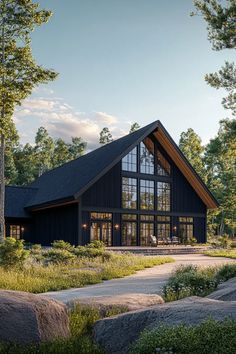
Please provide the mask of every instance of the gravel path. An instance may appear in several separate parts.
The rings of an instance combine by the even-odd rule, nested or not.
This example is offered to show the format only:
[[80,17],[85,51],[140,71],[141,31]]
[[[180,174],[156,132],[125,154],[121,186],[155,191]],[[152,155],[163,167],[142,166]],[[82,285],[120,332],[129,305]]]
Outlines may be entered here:
[[61,301],[65,303],[72,300],[84,297],[115,295],[131,293],[157,294],[161,294],[161,290],[164,285],[175,268],[181,264],[192,264],[202,266],[209,266],[235,262],[233,259],[216,257],[211,257],[199,254],[191,254],[189,255],[170,255],[175,259],[175,263],[168,263],[139,271],[132,275],[122,278],[105,281],[99,284],[91,285],[81,288],[75,288],[66,290],[44,293],[43,295],[53,299]]

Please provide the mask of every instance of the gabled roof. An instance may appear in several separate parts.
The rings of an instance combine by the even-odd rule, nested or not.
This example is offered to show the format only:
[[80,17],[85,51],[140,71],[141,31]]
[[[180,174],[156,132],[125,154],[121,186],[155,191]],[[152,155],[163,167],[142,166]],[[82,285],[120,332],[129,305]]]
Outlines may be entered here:
[[80,196],[91,184],[110,169],[114,165],[134,146],[157,127],[157,122],[154,122],[134,132],[114,141],[99,148],[59,167],[45,173],[32,183],[30,187],[38,188],[38,192],[27,206],[37,206],[54,202],[67,201],[72,200],[76,197]]
[[5,217],[20,218],[26,218],[30,216],[24,208],[29,201],[34,196],[37,191],[37,189],[28,187],[8,186],[6,186],[5,191]]
[[218,203],[209,190],[190,164],[159,121],[156,121],[134,132],[114,141],[78,158],[59,167],[45,173],[30,185],[38,190],[26,206],[31,208],[44,207],[49,205],[72,201],[78,198],[93,184],[118,162],[124,156],[148,135],[153,132],[156,137],[166,151],[180,169],[204,203],[209,208],[216,208]]

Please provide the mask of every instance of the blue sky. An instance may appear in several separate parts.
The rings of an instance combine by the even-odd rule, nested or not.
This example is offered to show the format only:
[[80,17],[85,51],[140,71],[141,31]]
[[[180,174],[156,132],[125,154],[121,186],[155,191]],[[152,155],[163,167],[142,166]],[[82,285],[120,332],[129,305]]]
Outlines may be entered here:
[[56,81],[45,86],[40,86],[16,111],[15,118],[22,142],[32,142],[36,131],[43,124],[54,137],[61,137],[67,140],[72,136],[80,136],[89,142],[90,149],[97,145],[99,131],[105,126],[109,127],[114,137],[119,137],[129,130],[130,122],[137,122],[142,126],[159,118],[175,140],[178,141],[180,133],[191,127],[202,137],[204,144],[217,133],[219,120],[230,114],[221,107],[221,99],[225,93],[210,87],[204,81],[205,73],[217,71],[225,60],[234,61],[234,53],[230,51],[213,52],[207,38],[206,26],[200,16],[190,17],[193,6],[191,0],[73,0],[66,1],[40,0],[41,7],[53,10],[54,15],[50,22],[35,31],[32,37],[33,52],[38,63],[58,71],[60,75]]

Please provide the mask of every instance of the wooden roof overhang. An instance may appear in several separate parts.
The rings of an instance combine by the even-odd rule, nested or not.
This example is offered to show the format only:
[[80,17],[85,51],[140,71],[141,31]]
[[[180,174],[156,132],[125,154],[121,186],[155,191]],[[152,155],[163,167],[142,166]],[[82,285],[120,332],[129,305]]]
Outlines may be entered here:
[[183,174],[187,180],[207,207],[209,209],[213,209],[218,208],[219,204],[207,187],[200,177],[193,168],[175,143],[161,123],[159,121],[158,127],[153,133],[156,138],[163,147],[167,153],[177,166]]

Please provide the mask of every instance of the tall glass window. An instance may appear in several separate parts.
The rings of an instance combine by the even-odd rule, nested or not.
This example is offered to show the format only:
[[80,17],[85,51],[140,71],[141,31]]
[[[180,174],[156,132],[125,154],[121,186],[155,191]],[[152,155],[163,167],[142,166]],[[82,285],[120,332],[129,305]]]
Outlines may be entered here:
[[154,181],[150,180],[142,180],[141,178],[140,183],[140,209],[153,210],[154,208]]
[[164,157],[158,149],[157,154],[157,174],[163,176],[169,176],[171,173],[171,168],[169,163]]
[[157,182],[157,210],[162,211],[170,211],[170,194],[171,190],[170,187],[170,183],[162,182]]
[[124,171],[137,172],[137,147],[136,147],[128,153],[122,160],[122,170]]
[[125,209],[137,209],[137,179],[133,178],[122,177],[122,207]]
[[140,143],[140,171],[141,173],[150,174],[154,174],[154,145],[153,141],[149,138],[145,138],[143,142]]

